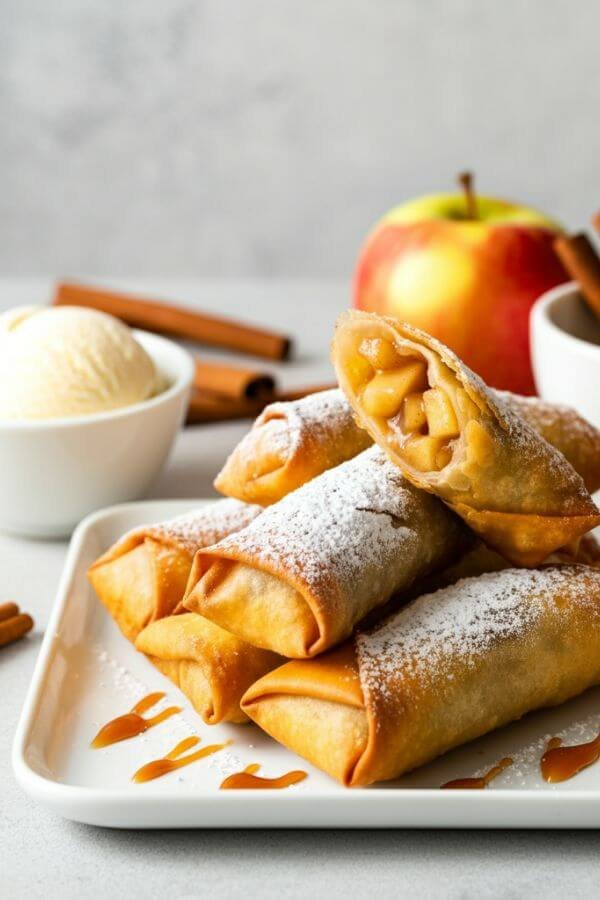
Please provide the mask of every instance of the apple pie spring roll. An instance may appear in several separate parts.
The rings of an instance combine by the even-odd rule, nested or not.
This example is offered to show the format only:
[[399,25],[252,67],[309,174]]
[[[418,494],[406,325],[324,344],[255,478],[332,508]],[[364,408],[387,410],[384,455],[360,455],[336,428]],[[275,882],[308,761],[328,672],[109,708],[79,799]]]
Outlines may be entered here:
[[[472,546],[468,547],[458,560],[443,570],[418,581],[410,592],[410,597],[416,597],[424,593],[429,593],[468,577],[473,577],[510,568],[510,564],[504,558],[481,541],[477,540]],[[554,552],[544,561],[544,565],[555,564],[569,565],[580,564],[600,568],[600,544],[592,533],[583,536],[575,548],[563,548]]]
[[[225,495],[267,506],[328,469],[355,456],[373,442],[370,435],[355,423],[350,405],[340,390],[330,390],[288,403],[279,402],[268,406],[229,457],[215,481],[215,488]],[[583,479],[591,494],[600,488],[600,431],[569,407],[554,405],[535,398],[501,392],[500,398],[563,454]]]
[[227,499],[205,506],[167,522],[139,528],[128,533],[91,565],[88,576],[97,594],[126,637],[133,641],[139,632],[150,622],[171,614],[183,596],[195,553],[199,549],[217,542],[229,534],[245,527],[262,511],[261,507],[248,505],[235,500]]
[[493,391],[494,395],[523,419],[549,443],[562,453],[575,470],[582,478],[588,491],[592,494],[600,489],[600,430],[590,423],[574,409],[568,406],[549,403],[537,397],[527,397],[504,391]]
[[222,493],[248,502],[268,505],[278,501],[292,491],[324,472],[354,457],[373,443],[370,436],[356,425],[351,409],[342,393],[336,389],[317,393],[294,402],[278,402],[270,404],[257,419],[252,428],[230,455],[214,483],[215,488]]
[[272,737],[346,785],[362,785],[395,778],[447,751],[514,720],[535,709],[557,705],[600,682],[600,571],[584,566],[558,566],[535,570],[511,569],[466,580],[416,600],[379,627],[314,660],[290,662],[264,676],[247,691],[241,708]]
[[439,496],[491,546],[513,563],[532,566],[541,562],[554,550],[573,541],[600,523],[600,514],[582,480],[565,458],[484,384],[453,353],[429,335],[396,320],[355,311],[340,318],[334,338],[332,355],[341,385],[362,424],[413,484]]
[[147,655],[151,662],[180,688],[207,724],[215,724],[222,721],[243,722],[248,719],[240,708],[240,701],[243,694],[253,682],[284,661],[276,654],[251,646],[203,617],[191,612],[166,617],[151,623],[142,630],[135,641],[135,648]]
[[249,527],[196,555],[183,604],[187,609],[201,614],[250,643],[290,657],[311,657],[345,639],[362,618],[429,571],[443,567],[461,552],[466,539],[462,523],[434,497],[414,488],[378,448],[370,448],[355,458],[319,476],[262,513]]

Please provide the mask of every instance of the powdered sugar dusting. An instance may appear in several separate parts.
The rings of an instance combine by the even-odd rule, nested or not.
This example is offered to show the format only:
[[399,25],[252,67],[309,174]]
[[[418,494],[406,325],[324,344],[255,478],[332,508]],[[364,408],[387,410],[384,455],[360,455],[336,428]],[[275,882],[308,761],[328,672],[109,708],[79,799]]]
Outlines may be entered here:
[[419,598],[372,632],[358,636],[356,642],[361,681],[367,697],[379,695],[385,699],[386,693],[404,677],[417,678],[424,684],[437,682],[446,670],[451,672],[453,659],[457,658],[471,666],[494,643],[522,634],[544,614],[553,597],[568,591],[568,597],[579,604],[589,603],[600,619],[600,572],[583,566],[545,567],[539,570],[511,569],[462,580],[452,586]]
[[[599,717],[597,711],[580,720],[571,722],[567,725],[551,732],[546,732],[515,750],[511,748],[510,753],[514,763],[508,773],[508,778],[504,779],[504,787],[514,788],[545,789],[556,790],[557,785],[548,785],[538,774],[541,759],[547,748],[549,741],[556,737],[560,738],[563,745],[568,746],[579,744],[593,740],[598,734]],[[538,776],[532,783],[531,775],[534,771]]]
[[271,403],[256,422],[275,420],[278,417],[284,417],[291,431],[301,432],[305,428],[317,428],[327,430],[334,421],[339,425],[341,420],[346,419],[350,422],[353,418],[350,406],[340,389],[334,389],[315,393],[295,401]]
[[112,682],[118,689],[120,694],[134,703],[150,692],[149,688],[135,676],[129,670],[113,657],[99,644],[94,644],[91,649],[92,653],[96,658],[101,670],[101,677]]
[[212,756],[208,764],[210,768],[219,773],[222,777],[226,777],[242,770],[245,764],[241,758],[234,753],[224,750],[218,754]]
[[[94,644],[91,650],[97,661],[100,671],[100,687],[111,685],[123,699],[124,706],[128,703],[132,706],[150,693],[151,689],[120,662],[109,654],[100,644]],[[194,731],[182,714],[176,714],[168,719],[161,727],[166,740],[180,740],[191,735]],[[167,694],[153,705],[151,715],[158,714],[168,707],[173,705],[173,700]],[[144,735],[139,738],[143,743]],[[128,711],[125,707],[123,713]]]
[[578,440],[583,440],[596,450],[600,450],[600,430],[590,423],[573,408],[565,405],[549,403],[538,397],[517,395],[507,391],[494,391],[495,396],[502,402],[512,407],[518,413],[524,417],[530,425],[543,435],[551,430],[556,428],[560,425]]
[[159,538],[166,538],[184,546],[191,553],[215,543],[228,535],[244,528],[262,512],[262,507],[244,503],[235,499],[226,498],[183,514],[165,522],[152,525],[143,529],[144,533]]
[[[507,436],[506,447],[499,443],[496,451],[506,457],[500,469],[519,474],[519,511],[528,513],[574,515],[581,514],[592,514],[597,511],[581,477],[563,455],[536,430],[533,423],[522,418],[511,396],[503,396],[482,383],[477,385],[487,400],[489,409]],[[496,490],[501,494],[496,483]]]
[[[298,430],[290,428],[287,418],[279,416],[265,419],[266,414],[273,407],[269,406],[261,415],[228,457],[222,471],[226,471],[229,466],[237,466],[241,460],[246,467],[251,468],[257,456],[257,439],[261,447],[263,438],[267,439],[270,451],[279,455],[281,459],[285,459],[291,452],[294,444],[298,437]],[[272,404],[282,408],[285,404]]]
[[555,440],[560,443],[561,451],[571,460],[572,455],[575,459],[595,458],[600,459],[600,430],[589,422],[574,409],[570,407],[546,402],[537,397],[527,397],[503,391],[494,391],[495,396],[521,416],[539,433],[549,441]]
[[585,420],[580,417],[573,408],[562,404],[558,404],[550,403],[537,396],[527,396],[518,394],[508,391],[493,389],[493,394],[503,402],[527,410],[534,415],[536,411],[539,411],[539,419],[549,424],[556,418],[557,413],[567,417],[571,415],[575,416],[588,424]]
[[295,401],[274,403],[269,405],[258,418],[252,429],[239,446],[239,450],[254,453],[254,434],[257,429],[269,428],[269,442],[284,455],[292,456],[309,436],[312,445],[319,448],[320,456],[326,456],[329,448],[336,451],[334,462],[338,462],[340,438],[345,432],[360,432],[364,437],[363,449],[373,442],[366,432],[362,432],[356,425],[350,405],[339,388],[316,393]]
[[416,576],[433,565],[460,540],[461,529],[453,515],[435,498],[412,487],[379,448],[370,448],[351,460],[324,473],[268,509],[245,530],[222,540],[218,546],[223,555],[245,559],[258,568],[279,573],[283,569],[287,576],[324,599],[330,609],[340,606],[350,610],[368,595],[372,602],[370,608],[411,583]]

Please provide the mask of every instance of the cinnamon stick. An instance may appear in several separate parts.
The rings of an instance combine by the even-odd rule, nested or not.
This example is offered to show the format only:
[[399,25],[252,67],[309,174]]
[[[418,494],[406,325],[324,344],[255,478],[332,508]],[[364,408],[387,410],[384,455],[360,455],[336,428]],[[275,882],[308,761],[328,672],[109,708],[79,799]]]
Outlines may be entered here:
[[18,615],[19,611],[19,608],[17,604],[13,602],[7,602],[0,604],[0,622]]
[[62,282],[58,284],[52,301],[53,305],[74,305],[97,309],[117,317],[130,326],[270,359],[280,360],[288,358],[291,348],[291,339],[285,335],[155,300],[145,300],[133,296],[79,284]]
[[600,211],[597,211],[592,218],[592,224],[596,231],[596,232],[600,234]]
[[224,397],[218,394],[205,391],[199,391],[194,387],[191,392],[186,421],[187,425],[254,418],[262,411],[269,401],[258,399]]
[[269,373],[231,366],[221,363],[195,359],[195,367],[194,386],[198,391],[213,393],[235,400],[272,399],[275,388],[275,380]]
[[583,297],[594,314],[600,317],[600,258],[590,241],[584,233],[579,233],[569,236],[559,236],[554,241],[554,248],[566,270],[579,285]]
[[32,618],[28,614],[22,613],[6,619],[0,623],[0,648],[19,639],[32,629],[34,624]]
[[325,383],[314,385],[301,387],[285,391],[277,392],[276,399],[282,402],[289,402],[301,399],[308,395],[338,388],[338,383]]
[[286,391],[276,392],[274,396],[268,400],[264,399],[229,398],[213,393],[201,392],[193,388],[188,409],[186,425],[255,418],[270,402],[277,401],[286,402],[299,399],[311,394],[334,388],[336,384],[319,384]]

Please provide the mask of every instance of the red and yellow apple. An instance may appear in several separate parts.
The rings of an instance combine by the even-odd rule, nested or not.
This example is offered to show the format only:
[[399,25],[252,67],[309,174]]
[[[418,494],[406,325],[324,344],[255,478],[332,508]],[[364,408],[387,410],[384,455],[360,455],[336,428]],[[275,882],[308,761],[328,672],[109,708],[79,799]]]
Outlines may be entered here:
[[532,304],[544,291],[569,279],[552,246],[561,226],[535,210],[483,195],[475,198],[467,181],[465,194],[424,196],[391,210],[373,229],[360,254],[355,275],[354,306],[396,317],[433,334],[452,349],[491,386],[525,394],[535,393],[529,350],[529,314]]

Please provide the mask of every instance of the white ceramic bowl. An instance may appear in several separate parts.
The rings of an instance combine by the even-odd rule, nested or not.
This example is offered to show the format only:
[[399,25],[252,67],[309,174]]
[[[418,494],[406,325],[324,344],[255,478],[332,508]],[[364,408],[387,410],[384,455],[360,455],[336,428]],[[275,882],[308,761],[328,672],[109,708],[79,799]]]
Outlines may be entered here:
[[534,374],[539,393],[546,400],[573,406],[594,425],[600,428],[600,323],[582,300],[576,284],[570,283],[555,288],[543,295],[534,305],[531,315],[531,339]]
[[135,330],[135,337],[151,356],[158,370],[166,377],[169,387],[153,398],[125,408],[88,416],[40,421],[0,421],[0,529],[33,537],[59,537],[67,535],[81,518],[99,508],[139,498],[146,492],[166,460],[186,411],[193,374],[193,363],[189,354],[175,343],[152,334]]

